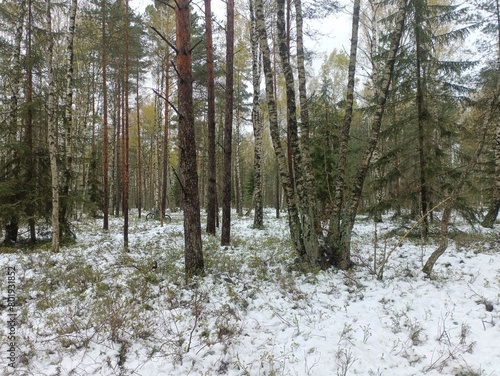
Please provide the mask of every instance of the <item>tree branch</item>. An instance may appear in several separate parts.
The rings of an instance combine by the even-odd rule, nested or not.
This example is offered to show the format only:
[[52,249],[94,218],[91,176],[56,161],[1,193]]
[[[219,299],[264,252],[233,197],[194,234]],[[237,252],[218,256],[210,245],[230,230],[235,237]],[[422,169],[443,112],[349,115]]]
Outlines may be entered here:
[[168,99],[155,89],[154,88],[152,89],[155,94],[166,101],[173,109],[177,114],[178,116],[182,116],[181,115],[173,103],[171,103]]
[[179,79],[181,76],[176,66],[174,61],[171,61],[171,64],[175,71]]
[[203,40],[204,39],[200,39],[189,51],[191,53]]
[[154,26],[150,26],[150,28],[158,34],[162,40],[166,42],[168,45],[169,46],[177,53],[179,52],[177,48],[169,41],[167,40],[165,36],[158,31]]
[[158,2],[171,8],[172,9],[176,9],[165,0],[155,0],[156,3],[156,1]]

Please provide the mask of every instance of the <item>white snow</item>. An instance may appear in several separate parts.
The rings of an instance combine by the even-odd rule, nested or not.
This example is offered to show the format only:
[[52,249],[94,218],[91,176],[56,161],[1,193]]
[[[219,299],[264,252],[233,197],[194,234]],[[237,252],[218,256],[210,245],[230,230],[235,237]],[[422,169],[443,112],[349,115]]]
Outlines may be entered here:
[[[288,240],[287,218],[275,219],[273,210],[268,210],[264,230],[252,229],[252,218],[233,215],[232,247],[220,247],[218,238],[203,236],[206,276],[186,284],[183,272],[182,214],[172,213],[172,223],[163,227],[131,214],[130,252],[123,251],[121,219],[112,219],[109,233],[102,232],[100,220],[85,220],[76,224],[77,241],[57,254],[49,252],[49,247],[0,254],[0,265],[16,267],[16,370],[7,367],[7,307],[4,298],[0,310],[2,315],[0,367],[8,375],[311,375],[316,376],[347,375],[500,375],[500,239],[497,232],[473,229],[457,221],[456,228],[479,240],[453,242],[435,267],[432,278],[425,278],[420,269],[437,244],[413,238],[407,240],[390,256],[382,281],[372,274],[375,232],[374,223],[361,217],[355,228],[352,252],[357,265],[351,272],[308,270],[296,262]],[[387,217],[384,223],[377,225],[377,250],[379,259],[398,243],[400,234],[386,237],[398,225]],[[5,271],[0,284],[3,298],[7,297],[7,276]]]

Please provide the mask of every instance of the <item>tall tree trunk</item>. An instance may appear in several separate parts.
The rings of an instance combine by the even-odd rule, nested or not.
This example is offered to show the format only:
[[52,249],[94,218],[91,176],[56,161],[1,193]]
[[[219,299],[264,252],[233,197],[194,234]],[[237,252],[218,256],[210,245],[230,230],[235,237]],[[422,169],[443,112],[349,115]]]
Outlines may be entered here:
[[303,202],[303,224],[304,238],[307,239],[306,249],[311,262],[316,264],[319,254],[318,231],[319,225],[319,221],[316,209],[316,185],[313,170],[312,158],[310,149],[309,112],[306,83],[305,56],[303,38],[303,20],[301,0],[295,0],[295,8],[297,43],[297,66],[299,86],[300,120],[301,146],[303,170],[304,197]]
[[[342,212],[344,208],[344,204],[346,189],[347,157],[354,104],[354,99],[355,79],[357,60],[358,37],[359,31],[360,5],[360,0],[355,0],[354,2],[352,26],[351,37],[350,58],[349,62],[346,101],[346,106],[342,130],[340,139],[339,156],[335,189],[335,193],[332,213],[330,219],[328,241],[330,247],[334,248],[334,253],[340,252],[340,244],[337,244],[341,237],[341,226]],[[342,269],[346,269],[350,267],[350,252],[346,252],[342,254],[332,255],[333,259],[329,261],[337,264]]]
[[[277,0],[277,26],[279,53],[285,77],[287,112],[288,136],[289,156],[292,160],[293,173],[295,178],[290,181],[292,191],[295,187],[298,199],[301,222],[299,222],[305,261],[313,265],[317,264],[318,260],[319,250],[318,236],[315,227],[315,206],[313,197],[314,193],[310,192],[307,185],[303,163],[303,154],[300,149],[298,131],[297,112],[295,96],[295,81],[290,61],[289,43],[286,32],[285,11],[285,0]],[[303,144],[308,151],[308,138],[303,140]],[[308,137],[307,127],[306,125],[306,137]],[[301,78],[305,80],[305,74]]]
[[[341,269],[348,269],[352,264],[350,251],[352,231],[354,226],[355,220],[362,194],[364,182],[367,175],[371,160],[378,143],[384,110],[393,76],[396,57],[398,52],[401,38],[404,29],[407,7],[407,0],[398,0],[398,8],[395,19],[395,27],[390,39],[390,46],[380,80],[380,89],[376,90],[375,107],[367,148],[366,149],[357,170],[349,198],[343,205],[340,222],[332,224],[338,226],[338,230],[330,231],[329,236],[328,243],[334,245],[331,263],[337,261]],[[335,237],[331,238],[333,234]]]
[[255,12],[257,29],[259,37],[260,48],[262,53],[264,74],[265,78],[266,98],[269,115],[270,131],[274,149],[276,154],[281,181],[285,193],[291,239],[294,247],[300,257],[305,257],[305,252],[302,237],[301,228],[296,200],[293,188],[290,184],[290,180],[287,163],[281,142],[280,135],[280,131],[277,116],[277,110],[274,89],[274,81],[273,70],[271,64],[271,54],[267,38],[267,31],[265,23],[264,9],[262,0],[255,0]]
[[[13,68],[12,91],[10,103],[9,119],[10,133],[13,138],[16,135],[18,130],[18,96],[21,89],[22,68],[21,65],[21,45],[22,41],[26,10],[26,1],[22,0],[19,4],[20,12],[17,25],[16,24],[15,42],[15,46],[13,58]],[[18,216],[16,213],[6,224],[6,229],[4,241],[6,243],[14,243],[17,241],[18,229]],[[19,169],[14,167],[12,172],[17,179],[19,173]]]
[[72,115],[73,97],[73,84],[74,40],[77,9],[78,5],[77,0],[72,0],[69,12],[69,20],[66,45],[66,87],[65,110],[64,122],[66,151],[65,152],[65,161],[62,192],[61,203],[60,217],[61,235],[63,236],[70,233],[69,224],[69,218],[70,202],[69,198],[73,172],[72,127],[73,119]]
[[263,213],[263,200],[262,177],[262,153],[263,133],[260,114],[260,75],[259,54],[258,37],[257,33],[254,6],[254,0],[249,0],[251,22],[250,29],[251,48],[252,58],[252,77],[253,93],[252,116],[252,121],[254,136],[254,164],[253,168],[254,174],[254,189],[253,193],[254,213],[254,220],[253,227],[259,229],[264,226]]
[[113,167],[115,171],[114,178],[114,206],[115,216],[118,217],[120,212],[122,193],[121,185],[122,177],[122,169],[119,167],[122,166],[122,146],[121,148],[122,140],[122,123],[121,108],[122,110],[121,99],[122,88],[121,81],[121,62],[119,57],[118,62],[117,83],[117,87],[115,97],[115,116],[114,123],[115,121],[114,150],[114,165]]
[[[162,188],[161,207],[160,212],[161,214],[165,213],[167,204],[167,197],[168,191],[167,189],[168,181],[169,148],[169,105],[168,101],[169,101],[170,92],[169,88],[170,82],[169,76],[170,56],[169,49],[167,48],[165,59],[165,98],[164,131],[163,159],[163,175]],[[163,225],[163,215],[160,216],[161,221],[161,225]]]
[[[236,209],[238,217],[243,217],[242,198],[241,170],[240,161],[240,120],[240,106],[237,104],[236,119],[235,139],[234,146],[235,147],[234,154],[234,173],[235,177],[234,182],[235,195]],[[240,98],[239,87],[239,79],[238,81],[238,91],[237,98]]]
[[129,224],[129,29],[130,25],[129,14],[129,0],[125,0],[126,11],[125,15],[126,19],[125,32],[125,72],[124,99],[125,103],[124,110],[124,146],[123,153],[124,157],[123,180],[123,204],[124,226],[124,230],[123,234],[124,240],[124,248],[127,249],[129,244],[128,238]]
[[207,131],[208,166],[207,204],[207,217],[206,230],[208,234],[215,235],[216,231],[217,203],[216,160],[216,133],[215,110],[215,95],[214,72],[213,40],[212,33],[212,21],[211,0],[205,0],[205,19],[206,35],[205,33],[207,72],[208,90],[207,107]]
[[[276,155],[275,164],[275,198],[276,218],[280,218],[282,192],[284,190],[281,184],[281,177],[280,162],[278,157]],[[274,101],[277,102],[277,73],[278,71],[277,66],[276,47],[273,41],[273,65],[272,78],[273,88],[272,87]],[[271,37],[274,42],[275,39],[273,34],[273,30],[271,27]],[[266,85],[267,87],[267,81],[265,69],[264,70],[264,74]],[[260,41],[260,29],[257,29],[258,36]],[[261,52],[263,57],[264,55],[263,50]],[[266,36],[266,44],[267,42],[267,34]],[[265,21],[263,21],[264,25],[265,27]],[[256,18],[257,16],[257,10],[256,12]],[[264,59],[262,63],[264,65]],[[267,91],[266,96],[267,98]],[[288,171],[287,174],[288,177]]]
[[[493,228],[500,209],[500,121],[496,118],[496,127],[494,141],[495,165],[495,172],[493,192],[489,209],[482,222],[482,226],[489,228]],[[491,109],[492,112],[498,108],[500,95],[500,19],[500,7],[499,0],[495,0],[497,29],[497,83],[495,93],[492,100]]]
[[55,115],[55,81],[53,65],[53,55],[54,43],[52,33],[51,0],[46,0],[46,12],[47,22],[46,37],[48,42],[47,57],[47,62],[48,80],[49,88],[47,109],[48,119],[48,142],[50,162],[51,176],[52,206],[52,252],[58,252],[60,247],[59,214],[59,171],[58,164],[57,125]]
[[[26,170],[26,186],[27,186],[34,191],[34,180],[36,175],[34,169],[35,163],[34,159],[33,136],[33,58],[32,54],[33,24],[33,4],[32,0],[28,0],[28,6],[27,49],[26,53],[27,57],[27,74],[26,97],[27,110],[26,119],[26,129],[25,136],[28,154],[25,162]],[[30,240],[33,244],[36,240],[35,221],[34,219],[35,207],[30,203],[25,210],[28,217],[28,221],[30,236]],[[12,222],[13,228],[17,228],[17,221]]]
[[230,244],[231,216],[231,173],[232,139],[233,109],[234,90],[233,83],[234,61],[234,0],[227,0],[227,7],[226,44],[226,97],[225,118],[223,148],[223,163],[222,212],[221,245],[225,246]]
[[102,49],[101,53],[102,57],[102,81],[103,103],[103,148],[103,230],[107,231],[109,228],[109,184],[108,171],[109,167],[108,154],[108,112],[107,105],[108,107],[107,88],[107,74],[106,35],[106,1],[102,0],[101,4],[102,8]]
[[140,61],[138,56],[137,61],[137,74],[136,101],[136,111],[137,119],[136,117],[137,125],[137,169],[138,167],[137,186],[138,191],[137,195],[137,199],[138,217],[141,218],[142,212],[142,201],[143,197],[142,190],[142,181],[143,177],[142,170],[141,142],[140,103],[139,89],[140,83],[139,77],[140,73]]
[[424,239],[427,239],[429,225],[427,211],[429,206],[428,197],[428,192],[426,172],[427,164],[425,153],[425,130],[424,126],[425,120],[425,113],[424,92],[422,72],[422,66],[423,56],[421,34],[422,16],[421,14],[424,3],[422,0],[418,0],[418,4],[415,8],[415,27],[416,59],[416,83],[417,87],[416,94],[418,141],[419,169],[420,209],[420,215],[424,217],[423,222],[422,235]]
[[179,77],[178,97],[179,109],[179,126],[180,172],[180,180],[182,191],[184,218],[185,262],[185,270],[187,278],[196,275],[201,275],[204,271],[204,263],[202,250],[198,180],[196,161],[196,145],[193,108],[192,67],[190,40],[190,0],[178,0],[175,7],[176,17],[176,47],[177,51],[176,64]]

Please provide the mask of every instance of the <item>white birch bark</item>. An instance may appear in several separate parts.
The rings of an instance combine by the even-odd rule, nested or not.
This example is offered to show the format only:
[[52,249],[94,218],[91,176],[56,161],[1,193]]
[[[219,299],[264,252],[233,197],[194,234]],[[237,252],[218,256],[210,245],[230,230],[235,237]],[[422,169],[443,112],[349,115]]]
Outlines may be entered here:
[[52,252],[58,252],[60,247],[59,209],[59,171],[57,162],[58,156],[57,133],[57,125],[54,112],[55,104],[55,83],[53,67],[53,57],[54,43],[52,31],[51,0],[46,0],[46,36],[48,45],[47,52],[47,63],[49,90],[47,107],[48,123],[48,143],[51,174],[52,209]]

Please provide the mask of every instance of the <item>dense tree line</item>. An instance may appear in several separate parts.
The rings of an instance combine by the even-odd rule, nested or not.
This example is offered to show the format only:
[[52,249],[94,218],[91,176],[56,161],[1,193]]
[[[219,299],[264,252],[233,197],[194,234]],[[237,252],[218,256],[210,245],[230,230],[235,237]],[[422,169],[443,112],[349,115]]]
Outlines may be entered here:
[[[132,207],[140,218],[144,210],[183,210],[187,276],[203,274],[202,219],[206,215],[206,231],[215,237],[220,223],[221,245],[231,245],[231,208],[239,215],[253,215],[255,228],[264,228],[263,207],[286,208],[292,243],[299,259],[309,264],[346,269],[352,267],[350,238],[359,212],[367,213],[378,222],[387,211],[399,219],[420,224],[414,229],[426,240],[433,223],[439,223],[440,245],[424,268],[426,274],[446,247],[451,212],[456,210],[470,222],[493,228],[500,208],[500,127],[498,122],[500,49],[500,8],[498,0],[476,0],[465,5],[449,0],[356,0],[351,4],[323,1],[284,0],[224,2],[224,17],[212,13],[221,4],[206,0],[201,5],[186,1],[156,0],[138,15],[126,0],[1,0],[0,105],[0,220],[5,244],[20,242],[19,231],[27,227],[29,243],[37,243],[37,230],[44,222],[52,227],[52,251],[74,236],[70,225],[82,215],[103,218],[103,230],[109,230],[109,215],[123,216],[124,249],[128,244],[128,222]],[[334,49],[323,60],[308,49],[305,29],[326,18],[335,19],[343,7],[353,15],[349,53]],[[307,68],[320,63],[318,73]]]

